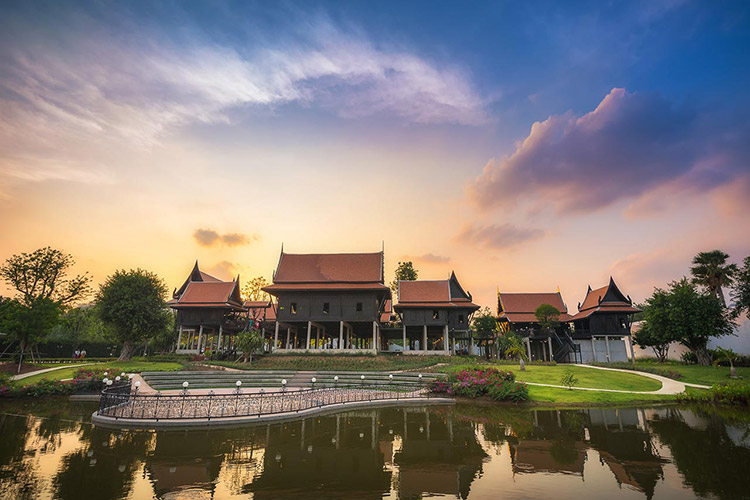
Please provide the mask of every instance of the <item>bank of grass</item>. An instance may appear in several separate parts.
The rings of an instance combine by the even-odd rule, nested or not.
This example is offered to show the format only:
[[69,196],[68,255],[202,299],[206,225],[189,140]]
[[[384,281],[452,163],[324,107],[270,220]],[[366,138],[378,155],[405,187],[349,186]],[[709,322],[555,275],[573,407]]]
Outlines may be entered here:
[[96,363],[85,366],[72,366],[28,377],[17,381],[16,384],[20,386],[25,386],[34,384],[44,379],[51,380],[63,380],[72,378],[77,371],[82,368],[90,368],[100,370],[111,370],[113,375],[118,375],[122,372],[131,373],[138,373],[144,371],[176,371],[183,368],[183,364],[176,362],[123,361],[110,361],[112,362]]
[[311,371],[394,371],[409,370],[413,371],[444,364],[448,365],[472,363],[476,364],[481,363],[481,359],[477,357],[389,355],[334,355],[312,354],[310,355],[267,355],[259,357],[248,363],[221,361],[206,361],[205,364],[221,366],[246,370],[288,370]]
[[692,365],[676,362],[667,362],[661,363],[646,361],[636,361],[635,368],[639,369],[651,367],[657,367],[678,372],[682,375],[680,382],[707,385],[712,385],[722,383],[736,383],[750,385],[750,367],[737,367],[737,372],[739,379],[734,380],[729,377],[730,367],[720,366],[710,366]]
[[677,402],[677,395],[663,395],[590,391],[564,389],[529,385],[529,406],[556,406],[560,405],[573,406],[601,406],[631,404],[643,404],[659,402]]
[[[561,378],[569,371],[573,373],[578,380],[576,387],[646,392],[659,390],[662,386],[659,381],[634,373],[612,372],[590,368],[568,365],[543,366],[527,363],[525,372],[520,370],[518,365],[498,365],[498,368],[513,371],[518,381],[556,385],[562,385]],[[453,365],[441,367],[441,371],[450,372],[469,368],[471,365]]]

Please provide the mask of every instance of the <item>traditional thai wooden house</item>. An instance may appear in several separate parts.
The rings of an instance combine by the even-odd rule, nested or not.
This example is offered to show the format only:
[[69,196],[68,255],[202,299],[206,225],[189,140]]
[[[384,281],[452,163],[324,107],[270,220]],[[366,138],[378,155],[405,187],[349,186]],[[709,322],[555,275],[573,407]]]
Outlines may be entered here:
[[[577,349],[570,340],[568,323],[571,319],[561,293],[557,292],[535,293],[502,293],[498,291],[498,322],[503,331],[514,331],[523,337],[527,347],[527,356],[532,360],[567,362],[575,362]],[[552,305],[560,312],[558,328],[547,330],[541,328],[535,314],[537,308],[544,304]]]
[[243,304],[239,289],[239,278],[229,282],[221,280],[201,271],[196,260],[194,268],[182,286],[173,292],[173,299],[169,301],[170,307],[176,311],[176,320],[179,330],[176,353],[204,354],[209,351],[230,351],[234,349],[235,335],[246,327],[248,322],[247,311]]
[[472,302],[472,296],[462,288],[453,272],[447,280],[431,280],[399,281],[398,297],[399,301],[393,308],[400,315],[402,326],[401,338],[404,354],[456,354],[456,340],[467,341],[470,345],[465,346],[466,351],[473,350],[473,337],[469,334],[471,316],[480,307]]
[[391,297],[390,289],[384,285],[384,253],[296,254],[284,253],[282,250],[272,284],[262,289],[278,299],[277,316],[274,326],[273,348],[290,350],[353,349],[377,352],[380,342],[381,315],[385,312],[386,303]]
[[269,300],[245,301],[243,305],[248,311],[248,316],[252,327],[260,331],[264,339],[264,351],[270,352],[273,346],[273,337],[276,320],[276,314],[277,304]]
[[589,287],[583,302],[578,304],[579,312],[570,319],[573,325],[572,337],[575,343],[580,345],[582,362],[591,362],[628,361],[627,349],[629,345],[632,356],[631,329],[632,319],[634,314],[641,311],[632,305],[632,300],[621,292],[611,276],[609,285],[593,290]]

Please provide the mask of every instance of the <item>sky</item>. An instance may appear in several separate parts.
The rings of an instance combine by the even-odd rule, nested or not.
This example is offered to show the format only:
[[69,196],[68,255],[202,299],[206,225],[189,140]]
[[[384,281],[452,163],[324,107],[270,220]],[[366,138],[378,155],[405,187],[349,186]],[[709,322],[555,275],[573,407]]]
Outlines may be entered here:
[[142,268],[157,272],[171,288],[180,286],[196,259],[204,270],[222,278],[272,276],[282,246],[289,253],[385,251],[388,281],[399,261],[412,260],[422,279],[445,279],[452,269],[479,304],[495,308],[497,292],[561,291],[571,313],[589,286],[603,286],[611,276],[637,302],[689,272],[691,258],[700,251],[722,248],[737,263],[750,253],[750,9],[748,2],[648,1],[610,2],[170,2],[2,2],[0,18],[0,259],[48,245],[74,255],[77,272],[88,271],[96,284],[117,269]]

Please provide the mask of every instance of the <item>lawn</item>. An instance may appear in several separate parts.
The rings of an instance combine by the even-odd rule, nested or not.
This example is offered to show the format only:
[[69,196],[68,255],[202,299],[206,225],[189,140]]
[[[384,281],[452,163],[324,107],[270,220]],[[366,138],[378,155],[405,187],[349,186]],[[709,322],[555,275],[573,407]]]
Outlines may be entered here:
[[21,379],[16,383],[22,386],[33,384],[43,379],[54,380],[60,380],[72,378],[77,371],[82,368],[93,368],[98,369],[111,370],[114,376],[122,372],[131,373],[135,373],[145,371],[176,371],[183,368],[182,364],[175,362],[157,362],[135,361],[115,361],[111,362],[96,363],[84,366],[73,366]]
[[534,386],[528,386],[530,399],[529,404],[532,406],[539,404],[544,406],[557,405],[574,405],[578,406],[591,405],[606,405],[635,404],[659,402],[673,402],[678,398],[672,395],[635,394],[589,391],[573,390]]
[[[520,370],[518,365],[504,365],[493,365],[502,370],[509,370],[514,372],[518,381],[558,385],[562,385],[561,379],[568,371],[572,371],[578,380],[576,387],[622,390],[645,392],[661,389],[661,383],[656,380],[639,375],[635,373],[609,372],[603,370],[567,365],[545,366],[541,365],[527,364],[525,372]],[[441,366],[441,371],[449,372],[469,367],[469,365]],[[579,393],[588,391],[575,391]]]
[[[663,363],[649,362],[636,362],[636,368],[643,367],[653,367],[676,371],[682,374],[681,382],[708,385],[723,383],[734,382],[729,377],[729,367],[717,366],[688,365],[677,362],[667,362]],[[737,367],[737,373],[740,378],[736,381],[746,384],[750,384],[750,367]]]

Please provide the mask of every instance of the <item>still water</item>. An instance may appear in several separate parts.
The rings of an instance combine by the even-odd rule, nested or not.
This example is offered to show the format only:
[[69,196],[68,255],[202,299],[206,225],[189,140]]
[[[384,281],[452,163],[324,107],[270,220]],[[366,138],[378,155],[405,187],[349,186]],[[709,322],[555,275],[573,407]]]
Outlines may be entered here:
[[750,415],[736,410],[723,412],[677,407],[562,410],[531,410],[474,404],[349,412],[284,423],[227,430],[178,432],[114,431],[94,427],[87,421],[95,406],[56,399],[40,402],[5,402],[0,407],[0,499],[218,499],[239,498],[270,499],[371,499],[390,498],[535,499],[630,498],[635,499],[750,498]]

